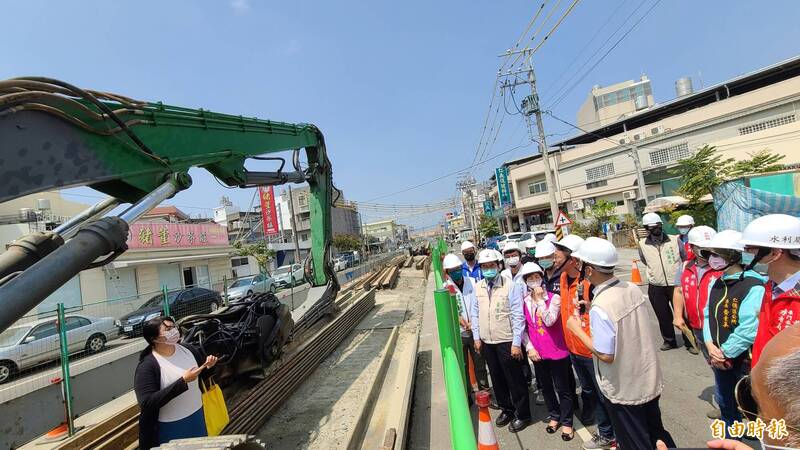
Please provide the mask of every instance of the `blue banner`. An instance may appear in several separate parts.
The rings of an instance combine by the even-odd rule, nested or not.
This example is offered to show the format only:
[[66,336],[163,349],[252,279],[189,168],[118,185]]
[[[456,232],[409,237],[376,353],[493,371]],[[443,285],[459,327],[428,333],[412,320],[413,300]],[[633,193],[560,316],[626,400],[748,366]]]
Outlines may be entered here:
[[487,215],[491,216],[493,211],[493,205],[491,200],[485,200],[483,203],[484,213]]

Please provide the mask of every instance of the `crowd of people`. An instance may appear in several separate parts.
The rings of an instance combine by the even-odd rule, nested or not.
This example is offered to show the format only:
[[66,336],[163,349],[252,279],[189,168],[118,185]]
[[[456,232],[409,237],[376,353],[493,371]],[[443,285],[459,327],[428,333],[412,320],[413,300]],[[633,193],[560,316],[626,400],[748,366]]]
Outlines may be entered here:
[[[753,220],[742,232],[697,225],[689,215],[677,218],[678,236],[665,233],[661,216],[651,212],[642,217],[648,235],[637,242],[640,259],[646,268],[647,300],[638,286],[614,276],[620,255],[614,245],[604,238],[569,235],[505,244],[501,251],[477,248],[469,241],[461,243],[461,256],[449,254],[443,259],[447,287],[457,301],[466,372],[471,358],[478,390],[492,390],[492,407],[500,411],[494,423],[516,433],[533,424],[529,390],[542,394],[548,416],[543,430],[570,442],[575,436],[573,417],[598,427],[591,440],[583,443],[583,449],[632,449],[675,448],[676,444],[662,422],[659,401],[665,386],[658,353],[678,348],[677,327],[687,352],[704,357],[714,378],[714,398],[720,409],[709,412],[711,448],[749,449],[740,439],[745,435],[759,439],[766,450],[800,447],[800,248],[800,218],[777,213]],[[659,328],[651,326],[648,308],[653,309]]]

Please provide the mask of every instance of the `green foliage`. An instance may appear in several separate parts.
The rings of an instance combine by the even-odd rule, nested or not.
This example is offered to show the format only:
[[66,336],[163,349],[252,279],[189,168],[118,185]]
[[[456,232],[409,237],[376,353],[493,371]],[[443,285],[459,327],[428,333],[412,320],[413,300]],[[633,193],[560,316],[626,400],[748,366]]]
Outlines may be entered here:
[[577,221],[573,222],[573,224],[569,226],[570,234],[574,234],[583,238],[587,238],[593,236],[597,236],[599,231],[598,224],[597,220],[593,220],[587,224],[582,223]]
[[619,217],[615,214],[616,204],[606,200],[600,200],[590,207],[589,216],[597,220],[600,224],[605,223],[614,224],[619,221]]
[[361,247],[361,240],[357,236],[346,234],[338,234],[333,237],[332,242],[333,246],[340,252],[351,251],[358,251]]
[[499,235],[500,231],[496,219],[484,214],[480,217],[479,224],[479,232],[481,236],[486,237],[491,237]]
[[623,216],[622,221],[622,229],[629,230],[635,229],[639,227],[638,220],[635,215],[628,213]]
[[693,217],[697,225],[706,225],[716,229],[717,225],[716,216],[716,211],[714,208],[713,203],[699,203],[695,204],[691,204],[670,212],[670,222],[675,223],[680,215],[689,215]]
[[735,162],[730,169],[728,176],[734,178],[751,174],[771,172],[782,170],[785,166],[779,162],[785,158],[785,155],[772,154],[768,150],[764,149],[754,153],[749,153],[750,159]]
[[236,242],[234,245],[239,256],[251,256],[255,258],[259,266],[260,271],[266,271],[269,263],[275,256],[275,251],[271,249],[268,249],[265,242],[260,242],[252,244],[245,244],[241,242]]

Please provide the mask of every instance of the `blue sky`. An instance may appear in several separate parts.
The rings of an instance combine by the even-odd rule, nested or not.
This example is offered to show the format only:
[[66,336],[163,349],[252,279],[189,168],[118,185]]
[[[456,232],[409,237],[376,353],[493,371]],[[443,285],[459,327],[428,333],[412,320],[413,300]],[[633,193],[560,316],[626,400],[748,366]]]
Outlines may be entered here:
[[[497,55],[515,42],[541,3],[520,1],[405,1],[268,2],[255,0],[110,2],[106,1],[58,2],[29,0],[4,4],[6,42],[0,76],[44,75],[59,78],[82,87],[118,92],[135,98],[284,121],[314,123],[323,130],[334,167],[334,181],[351,200],[367,201],[416,185],[470,165],[480,137],[496,72],[502,61]],[[800,3],[791,0],[766,2],[663,0],[606,58],[553,109],[553,113],[571,121],[593,84],[606,85],[647,74],[651,78],[657,102],[674,98],[674,81],[685,74],[694,77],[695,87],[712,84],[798,54],[796,26]],[[655,0],[583,0],[534,57],[543,105],[548,108],[556,91],[616,29],[625,24],[618,36]],[[223,194],[245,208],[253,191],[224,190],[202,171],[193,171],[195,186],[173,199],[172,204],[212,208]],[[430,203],[454,196],[456,177],[450,177],[376,202],[401,204]],[[526,142],[526,131],[519,116],[505,116],[496,140],[487,151],[487,158]],[[507,153],[476,169],[477,178],[485,180],[499,163],[534,151],[531,146]],[[551,142],[574,132],[556,121],[544,121]],[[422,228],[434,224],[444,211],[400,220]],[[563,2],[544,29],[548,30],[569,2]],[[186,212],[211,214],[209,210],[186,208]],[[624,21],[638,6],[638,11],[628,23]],[[543,17],[555,2],[548,1]]]

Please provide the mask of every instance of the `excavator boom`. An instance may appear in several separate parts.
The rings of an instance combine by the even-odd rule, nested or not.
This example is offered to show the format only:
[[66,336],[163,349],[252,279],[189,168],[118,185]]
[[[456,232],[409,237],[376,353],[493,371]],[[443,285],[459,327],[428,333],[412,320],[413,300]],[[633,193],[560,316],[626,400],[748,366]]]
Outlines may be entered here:
[[[121,222],[94,229],[107,243],[98,257],[111,253],[115,255],[126,250],[103,233],[127,233],[127,224],[166,198],[191,185],[188,169],[195,167],[206,169],[223,184],[234,188],[309,182],[312,232],[312,249],[307,273],[314,286],[328,286],[327,295],[335,295],[338,286],[334,272],[330,266],[331,206],[334,202],[331,165],[326,153],[323,135],[314,125],[285,123],[136,100],[116,94],[81,89],[64,82],[44,77],[24,77],[0,82],[0,176],[4,181],[0,186],[0,202],[41,191],[79,186],[87,186],[112,197],[112,201],[88,211],[80,220],[91,220],[113,203],[132,203]],[[47,241],[47,250],[23,248],[27,255],[24,263],[14,254],[10,264],[0,258],[0,300],[16,293],[18,279],[69,245],[60,245],[67,238],[79,239],[71,223],[70,231]],[[247,171],[245,161],[249,159],[271,160],[276,169],[264,172]],[[18,308],[14,313],[0,313],[0,332],[20,317]],[[305,150],[308,168],[301,168],[299,152]],[[86,262],[72,262],[83,267],[70,267],[73,275],[86,268]],[[293,151],[290,161],[270,154]],[[35,304],[31,298],[24,306],[33,308]]]

